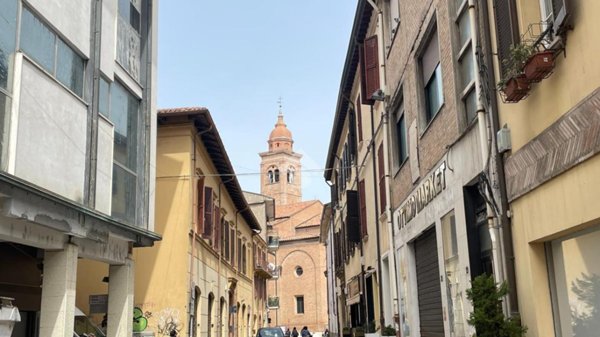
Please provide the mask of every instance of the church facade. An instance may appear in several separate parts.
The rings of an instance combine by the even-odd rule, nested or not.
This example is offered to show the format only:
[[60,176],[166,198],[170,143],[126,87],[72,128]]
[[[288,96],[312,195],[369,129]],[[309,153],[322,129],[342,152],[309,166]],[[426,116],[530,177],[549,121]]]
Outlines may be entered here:
[[323,205],[319,200],[302,201],[301,174],[301,154],[294,152],[292,134],[284,122],[283,115],[280,111],[277,122],[268,139],[268,151],[259,154],[261,158],[261,193],[274,198],[276,205],[275,219],[270,226],[268,233],[273,242],[278,242],[278,249],[272,251],[268,259],[276,271],[276,277],[268,281],[267,293],[269,297],[269,317],[271,326],[282,326],[291,330],[294,326],[299,330],[306,325],[311,332],[322,332],[328,324],[326,278],[324,274],[326,267],[325,247],[319,242],[320,228],[320,221]]

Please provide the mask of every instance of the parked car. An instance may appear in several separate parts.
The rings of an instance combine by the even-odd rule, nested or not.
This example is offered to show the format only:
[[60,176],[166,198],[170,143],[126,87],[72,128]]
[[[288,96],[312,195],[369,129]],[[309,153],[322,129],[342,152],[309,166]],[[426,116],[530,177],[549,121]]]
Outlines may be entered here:
[[258,329],[256,337],[284,337],[284,333],[280,327],[267,327],[265,328],[260,328]]

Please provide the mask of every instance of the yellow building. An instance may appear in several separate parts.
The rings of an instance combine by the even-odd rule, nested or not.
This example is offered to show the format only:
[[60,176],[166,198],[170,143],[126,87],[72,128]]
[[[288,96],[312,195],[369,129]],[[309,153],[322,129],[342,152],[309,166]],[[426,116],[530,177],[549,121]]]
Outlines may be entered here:
[[516,279],[519,309],[523,324],[529,328],[527,336],[586,336],[598,336],[600,299],[600,199],[598,195],[600,184],[600,66],[596,58],[600,50],[600,20],[600,1],[588,1],[512,0],[508,1],[487,1],[491,30],[492,52],[499,54],[494,60],[496,78],[510,79],[509,63],[501,64],[500,59],[515,60],[515,54],[510,52],[510,44],[519,43],[534,47],[534,54],[549,51],[545,60],[550,74],[531,62],[531,58],[517,68],[524,71],[528,80],[534,80],[537,69],[540,81],[524,86],[527,97],[514,96],[511,88],[507,88],[497,96],[500,101],[512,100],[515,104],[499,103],[500,126],[506,124],[513,150],[504,154],[507,196],[510,203],[516,270]]

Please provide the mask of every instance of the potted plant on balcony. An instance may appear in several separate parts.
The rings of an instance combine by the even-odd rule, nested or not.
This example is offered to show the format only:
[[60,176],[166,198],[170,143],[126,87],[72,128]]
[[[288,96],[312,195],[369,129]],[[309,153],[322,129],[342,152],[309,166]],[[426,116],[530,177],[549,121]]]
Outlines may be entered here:
[[529,82],[523,72],[524,67],[527,61],[533,53],[533,47],[520,43],[515,45],[511,46],[509,56],[507,59],[502,60],[505,73],[497,85],[499,90],[504,94],[505,101],[510,102],[517,102],[524,98],[529,93],[530,87]]
[[523,72],[530,83],[534,83],[539,82],[543,79],[547,77],[552,71],[554,67],[554,52],[551,50],[543,50],[541,51],[537,51],[531,54],[527,60],[523,69]]

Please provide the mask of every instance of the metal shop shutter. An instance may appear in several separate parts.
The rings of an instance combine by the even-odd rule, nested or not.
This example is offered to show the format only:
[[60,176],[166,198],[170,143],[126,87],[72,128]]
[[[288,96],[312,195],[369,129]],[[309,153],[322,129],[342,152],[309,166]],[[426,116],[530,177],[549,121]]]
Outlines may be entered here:
[[443,337],[444,333],[441,292],[440,286],[438,257],[435,226],[422,234],[414,243],[416,265],[419,309],[421,337]]

